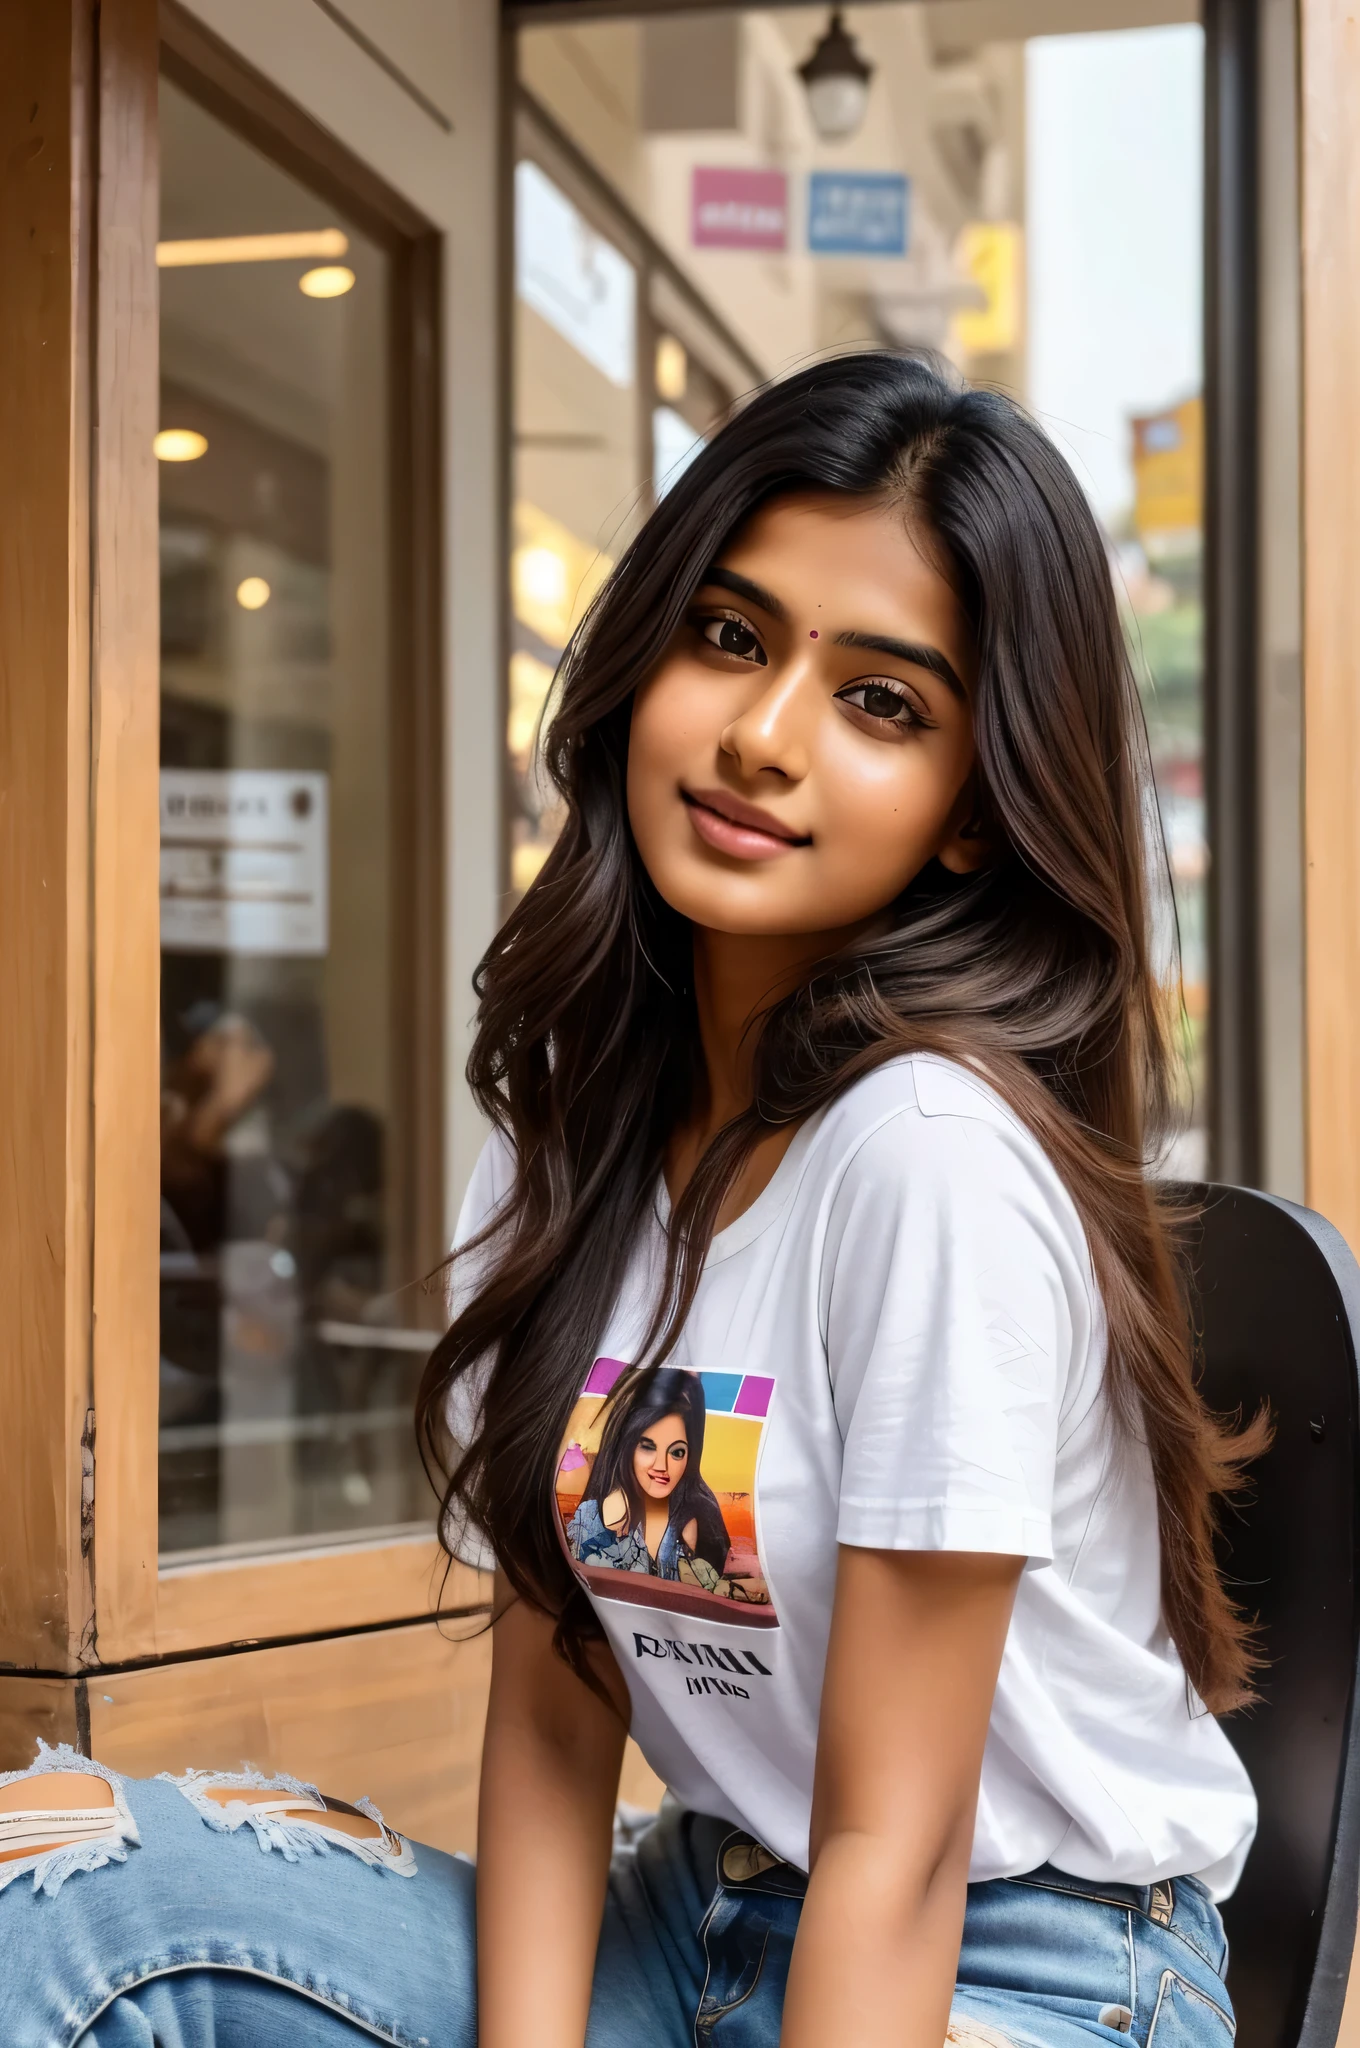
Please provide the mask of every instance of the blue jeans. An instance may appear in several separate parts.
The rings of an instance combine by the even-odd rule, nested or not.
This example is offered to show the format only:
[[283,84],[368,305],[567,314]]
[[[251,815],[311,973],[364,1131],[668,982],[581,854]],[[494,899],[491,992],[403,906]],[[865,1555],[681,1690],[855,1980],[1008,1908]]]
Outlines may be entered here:
[[[358,1848],[329,1832],[318,1795],[294,1780],[247,1781],[212,1798],[213,1779],[126,1781],[66,1752],[46,1752],[37,1768],[90,1774],[92,1802],[104,1801],[73,1845],[0,1863],[0,2030],[7,2048],[350,2048],[367,2038],[414,2048],[476,2048],[474,1871],[468,1862],[391,1836],[374,1813]],[[970,1888],[949,2040],[960,2048],[1125,2048],[1228,2048],[1233,2032],[1221,1919],[1201,1885],[1184,1878],[1149,1887],[1090,1885],[1050,1868]],[[614,1859],[597,1960],[587,2048],[777,2048],[784,1991],[806,1880],[724,1821],[668,1808],[635,1846]],[[274,1812],[244,1804],[273,1796]]]

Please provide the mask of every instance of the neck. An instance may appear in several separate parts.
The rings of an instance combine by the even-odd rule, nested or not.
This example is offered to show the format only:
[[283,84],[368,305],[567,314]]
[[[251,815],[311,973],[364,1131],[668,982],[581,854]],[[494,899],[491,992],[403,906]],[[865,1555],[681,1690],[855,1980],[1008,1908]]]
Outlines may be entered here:
[[749,1107],[753,1094],[753,1056],[758,1033],[753,1021],[796,987],[813,965],[857,936],[860,926],[830,932],[761,936],[728,933],[693,927],[694,987],[699,1030],[707,1078],[707,1095],[702,1118],[704,1143],[723,1125]]

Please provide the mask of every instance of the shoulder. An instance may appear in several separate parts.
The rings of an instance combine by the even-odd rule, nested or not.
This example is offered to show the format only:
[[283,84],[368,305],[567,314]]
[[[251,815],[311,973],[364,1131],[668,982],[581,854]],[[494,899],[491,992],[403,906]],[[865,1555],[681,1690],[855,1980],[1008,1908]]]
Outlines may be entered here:
[[447,1315],[451,1321],[466,1307],[493,1270],[502,1247],[498,1234],[479,1244],[475,1242],[494,1225],[514,1187],[515,1161],[511,1143],[498,1131],[493,1131],[485,1142],[469,1180],[459,1212],[453,1240],[446,1292]]
[[458,1249],[482,1232],[494,1219],[513,1189],[515,1177],[515,1154],[509,1139],[500,1130],[492,1130],[485,1141],[469,1179],[460,1209],[454,1237],[454,1250]]
[[851,1086],[828,1108],[816,1142],[832,1237],[853,1215],[858,1231],[866,1214],[900,1227],[908,1217],[927,1242],[944,1230],[955,1243],[964,1235],[982,1247],[991,1239],[996,1247],[1038,1237],[1088,1269],[1085,1233],[1067,1188],[1037,1138],[981,1072],[932,1053],[891,1061]]
[[1030,1158],[1052,1171],[1035,1136],[981,1071],[935,1054],[916,1054],[889,1061],[847,1087],[825,1110],[813,1144],[824,1169],[854,1165],[892,1169],[893,1162],[960,1159],[1006,1153]]

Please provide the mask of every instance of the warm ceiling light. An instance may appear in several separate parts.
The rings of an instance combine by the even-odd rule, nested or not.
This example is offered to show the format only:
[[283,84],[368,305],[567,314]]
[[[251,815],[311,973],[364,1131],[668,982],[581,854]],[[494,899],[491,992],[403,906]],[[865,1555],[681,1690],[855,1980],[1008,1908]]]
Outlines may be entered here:
[[798,72],[806,90],[812,122],[820,139],[829,143],[853,136],[865,114],[874,66],[862,56],[855,41],[845,30],[841,9],[832,10],[828,28]]
[[513,570],[517,593],[538,606],[559,606],[565,604],[568,593],[568,567],[560,554],[551,547],[539,545],[518,549],[514,555]]
[[159,267],[178,267],[343,256],[348,249],[348,237],[337,228],[305,231],[168,240],[157,243],[156,261]]
[[657,341],[655,364],[655,378],[659,397],[670,403],[679,403],[686,395],[688,380],[688,358],[683,344],[673,335],[663,334]]
[[271,585],[261,576],[247,576],[237,587],[235,594],[238,605],[249,611],[257,611],[267,604],[271,596]]
[[299,280],[299,289],[306,295],[313,298],[335,298],[346,294],[355,284],[355,274],[348,266],[337,265],[316,268],[304,273]]
[[207,451],[208,442],[205,436],[195,430],[170,428],[157,432],[153,440],[153,451],[158,460],[166,462],[187,462],[197,460]]

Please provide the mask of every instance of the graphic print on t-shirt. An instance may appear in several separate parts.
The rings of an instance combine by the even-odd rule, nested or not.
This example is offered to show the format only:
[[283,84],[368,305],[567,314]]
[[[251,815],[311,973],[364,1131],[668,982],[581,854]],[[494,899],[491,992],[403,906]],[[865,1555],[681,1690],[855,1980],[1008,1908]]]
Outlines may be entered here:
[[603,1356],[595,1361],[571,1416],[555,1481],[565,1549],[591,1594],[710,1620],[740,1621],[743,1626],[778,1626],[756,1546],[755,1468],[775,1383],[769,1376],[663,1367],[654,1373]]

